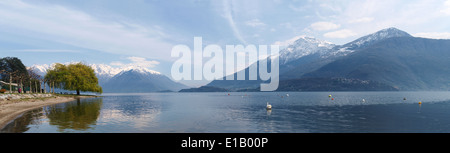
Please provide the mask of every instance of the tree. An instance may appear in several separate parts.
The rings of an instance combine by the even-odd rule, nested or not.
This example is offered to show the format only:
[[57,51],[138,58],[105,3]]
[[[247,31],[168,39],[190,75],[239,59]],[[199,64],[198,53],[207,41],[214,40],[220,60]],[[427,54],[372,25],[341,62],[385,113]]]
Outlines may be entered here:
[[[30,93],[34,93],[32,92],[38,93],[40,89],[40,81],[39,81],[41,77],[40,75],[39,75],[31,69],[28,70],[28,75],[27,77],[29,78],[30,88]],[[34,89],[33,86],[32,81],[33,83],[34,81]],[[37,83],[39,83],[39,87],[38,85]]]
[[80,91],[89,91],[93,92],[102,93],[102,88],[98,84],[98,79],[95,75],[94,70],[90,67],[81,63],[71,64],[66,66],[62,64],[57,63],[54,69],[48,71],[46,75],[45,74],[45,79],[48,80],[49,86],[53,85],[52,84],[58,88],[61,88],[67,90],[75,90],[77,93],[77,95],[80,95]]
[[[0,70],[4,70],[8,72],[11,72],[18,71],[18,73],[20,73],[27,74],[27,70],[25,66],[21,61],[21,60],[16,57],[6,57],[4,58],[0,58]],[[5,81],[4,79],[3,81]]]
[[[28,74],[27,70],[25,66],[21,61],[21,60],[16,57],[7,57],[3,58],[0,58],[0,80],[11,83],[14,81],[20,85],[21,85],[22,80],[25,80],[30,79],[24,76],[28,76]],[[11,84],[10,86],[10,90],[12,90],[11,88]]]

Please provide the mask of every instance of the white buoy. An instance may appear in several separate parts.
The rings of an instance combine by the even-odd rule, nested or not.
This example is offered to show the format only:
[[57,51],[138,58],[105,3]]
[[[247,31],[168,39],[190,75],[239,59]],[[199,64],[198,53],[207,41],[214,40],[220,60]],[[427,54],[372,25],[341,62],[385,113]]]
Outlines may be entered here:
[[362,102],[365,102],[365,99],[362,99]]
[[267,110],[271,110],[272,109],[272,105],[271,105],[267,102],[266,108]]
[[289,94],[286,94],[286,97],[289,97]]

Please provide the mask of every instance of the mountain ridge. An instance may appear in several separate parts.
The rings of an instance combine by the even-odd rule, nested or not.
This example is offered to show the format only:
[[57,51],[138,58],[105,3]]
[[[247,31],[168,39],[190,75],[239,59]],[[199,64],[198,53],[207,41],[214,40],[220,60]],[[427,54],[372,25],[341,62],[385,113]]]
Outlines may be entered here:
[[450,90],[450,80],[446,76],[450,75],[450,69],[443,65],[450,65],[450,40],[439,40],[423,38],[409,37],[394,37],[385,40],[359,51],[359,52],[337,60],[330,63],[313,72],[304,75],[303,77],[341,77],[376,81],[385,83],[401,90]]
[[180,83],[175,82],[166,76],[159,73],[153,73],[148,71],[144,71],[144,69],[128,69],[130,70],[125,70],[114,76],[109,81],[102,85],[104,92],[109,92],[132,93],[154,92],[165,91],[178,91],[188,87]]
[[[439,54],[427,54],[427,52],[440,51],[450,47],[445,45],[439,47],[445,40],[438,41],[434,39],[416,38],[405,32],[396,28],[386,28],[371,34],[366,35],[343,45],[334,45],[331,49],[318,51],[314,50],[304,51],[309,54],[303,54],[297,58],[290,57],[286,62],[280,63],[280,87],[284,90],[293,88],[284,86],[286,82],[293,83],[296,81],[314,81],[314,77],[318,80],[334,82],[348,79],[353,80],[351,86],[358,87],[362,87],[362,83],[367,81],[372,82],[371,87],[359,89],[377,90],[376,88],[388,90],[394,89],[397,90],[449,90],[450,83],[446,83],[447,81],[444,76],[440,75],[438,69],[444,65],[450,65],[444,59],[450,59],[450,55],[444,53],[443,59],[438,58]],[[255,89],[262,81],[215,80],[206,86],[211,86],[239,91],[241,89]],[[405,60],[401,58],[404,53],[398,51],[406,51],[406,49],[413,51],[421,56],[408,55],[407,57],[413,58],[417,58],[419,63],[426,63],[421,65],[414,62],[414,60]],[[422,66],[423,69],[433,70],[428,74],[436,75],[439,81],[434,81],[425,75],[416,73],[422,73],[416,68]],[[305,37],[301,38],[289,46],[300,45],[300,47],[309,48],[317,44],[311,43],[302,47]],[[337,90],[351,90],[348,88],[333,88]],[[284,50],[279,53],[287,55],[291,52],[284,53],[288,47]],[[316,90],[327,90],[329,89],[309,88]],[[430,62],[432,66],[423,66]],[[444,83],[443,87],[438,87],[440,83]],[[395,77],[395,75],[404,77],[404,80],[400,77]],[[339,84],[345,86],[350,84]],[[427,46],[432,48],[422,48]],[[246,87],[242,85],[250,84]],[[341,80],[337,79],[332,78],[341,78]],[[441,64],[433,64],[437,62]],[[369,73],[372,69],[373,73]],[[374,73],[378,71],[381,73]]]

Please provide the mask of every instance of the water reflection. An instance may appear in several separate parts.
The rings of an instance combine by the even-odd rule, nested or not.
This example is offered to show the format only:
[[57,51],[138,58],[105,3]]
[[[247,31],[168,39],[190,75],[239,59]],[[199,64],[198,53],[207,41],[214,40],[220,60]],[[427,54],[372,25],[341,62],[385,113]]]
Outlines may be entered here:
[[58,127],[58,131],[63,132],[67,129],[82,130],[86,130],[92,127],[90,125],[95,125],[100,113],[100,111],[102,104],[102,98],[93,98],[95,99],[90,99],[86,101],[78,98],[76,102],[64,103],[62,107],[54,106],[44,110],[48,119],[50,125],[54,125]]
[[91,98],[87,99],[77,99],[76,101],[53,105],[39,108],[25,113],[4,127],[0,132],[12,133],[16,133],[29,132],[30,129],[39,129],[39,126],[46,122],[50,125],[56,127],[58,132],[66,132],[69,130],[87,130],[91,128],[95,125],[97,120],[99,116],[102,105],[103,99],[101,98]]
[[267,110],[267,116],[270,116],[272,112],[272,110]]
[[12,122],[4,127],[4,128],[0,130],[0,133],[21,133],[29,130],[31,128],[27,126],[30,125],[35,125],[40,124],[40,118],[42,118],[43,114],[43,108],[39,108],[25,113],[20,117],[16,119]]
[[104,99],[107,104],[103,106],[97,125],[96,132],[138,132],[151,132],[153,127],[158,126],[158,117],[161,113],[163,107],[163,103],[161,97],[145,94],[140,95],[116,95],[112,96],[104,97]]

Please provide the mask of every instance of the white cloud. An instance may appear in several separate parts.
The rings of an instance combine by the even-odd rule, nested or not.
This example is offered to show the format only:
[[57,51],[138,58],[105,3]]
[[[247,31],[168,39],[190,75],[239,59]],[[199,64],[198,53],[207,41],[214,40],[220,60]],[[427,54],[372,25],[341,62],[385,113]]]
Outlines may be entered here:
[[418,37],[426,38],[437,39],[450,39],[450,33],[448,32],[439,33],[437,32],[431,32],[427,33],[419,33],[413,34],[413,36]]
[[368,17],[361,17],[363,18],[353,19],[355,20],[350,20],[349,23],[366,23],[370,22],[374,20],[374,18]]
[[266,24],[262,22],[258,19],[254,19],[252,20],[247,21],[244,23],[248,26],[253,27],[265,26]]
[[59,43],[94,50],[118,54],[127,54],[133,56],[151,57],[155,59],[159,59],[172,60],[170,56],[170,51],[173,45],[163,40],[167,39],[168,35],[163,32],[154,26],[146,26],[124,21],[119,22],[102,20],[81,11],[57,5],[41,5],[31,4],[18,0],[2,0],[0,3],[0,32],[17,35],[22,35],[42,41],[47,41],[53,43]]
[[81,51],[73,50],[55,49],[24,49],[22,50],[14,50],[12,51],[23,52],[28,52],[43,53],[78,53]]
[[127,59],[131,61],[131,63],[125,64],[119,61],[115,61],[110,63],[110,65],[114,66],[125,67],[137,67],[148,68],[152,68],[159,64],[159,62],[154,60],[146,60],[146,58],[131,56],[133,57],[128,57]]
[[154,67],[160,63],[157,61],[151,60],[153,61],[148,61],[144,58],[140,57],[130,57],[126,58],[133,62],[134,63],[130,63],[135,66],[149,68]]
[[110,65],[115,66],[121,66],[126,65],[119,61],[114,61],[110,63]]
[[323,31],[332,30],[336,29],[340,27],[340,25],[329,22],[316,22],[312,24],[311,23],[311,28],[314,30],[319,31]]
[[358,35],[356,33],[348,29],[345,29],[336,31],[332,32],[329,32],[324,34],[324,37],[331,38],[345,38],[354,36]]
[[334,4],[336,3],[325,2],[318,5],[324,10],[329,10],[335,12],[341,12],[342,10],[342,8],[338,5]]
[[450,0],[448,0],[444,2],[444,6],[445,8],[439,11],[442,13],[446,15],[450,15]]
[[235,22],[232,14],[233,10],[233,3],[234,1],[223,0],[223,10],[224,12],[223,17],[227,20],[231,27],[236,38],[240,41],[245,44],[247,44],[247,43],[242,36]]

